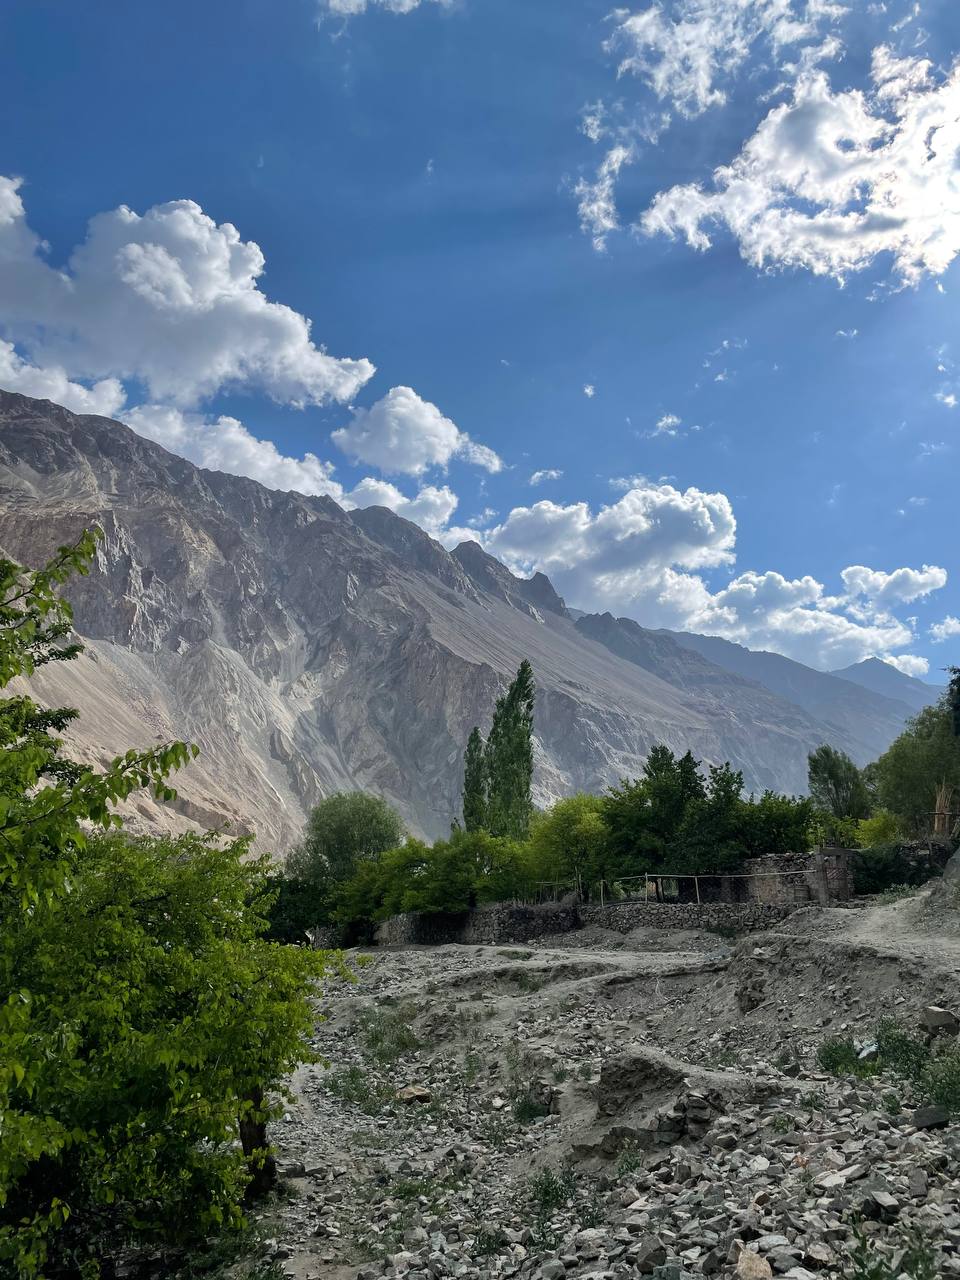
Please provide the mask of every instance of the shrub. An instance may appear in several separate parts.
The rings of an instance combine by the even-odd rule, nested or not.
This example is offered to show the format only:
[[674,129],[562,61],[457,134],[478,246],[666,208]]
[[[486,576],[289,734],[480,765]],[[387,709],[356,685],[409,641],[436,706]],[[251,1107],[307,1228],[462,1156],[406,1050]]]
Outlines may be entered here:
[[21,1112],[68,1135],[59,1150],[23,1166],[12,1182],[10,1200],[0,1222],[16,1238],[16,1219],[41,1217],[57,1204],[70,1205],[70,1215],[46,1244],[52,1260],[90,1261],[128,1244],[181,1244],[225,1225],[241,1224],[240,1203],[251,1181],[262,1190],[273,1180],[265,1124],[273,1109],[266,1096],[296,1064],[310,1057],[306,1040],[316,1021],[306,992],[308,979],[324,972],[324,953],[272,944],[260,936],[266,922],[258,909],[265,887],[265,863],[248,859],[248,843],[198,836],[134,840],[119,834],[89,842],[69,895],[50,910],[41,903],[11,938],[19,950],[18,981],[30,993],[35,1025],[42,1027],[47,1061],[34,1074],[31,1095],[20,1103]]
[[420,1042],[409,1020],[412,1012],[409,1008],[391,1009],[377,1008],[362,1011],[358,1019],[361,1044],[366,1055],[381,1064],[394,1062],[404,1054],[419,1048]]
[[308,940],[308,932],[319,925],[328,918],[328,903],[326,891],[309,881],[281,876],[272,876],[269,883],[272,899],[267,907],[268,925],[267,937],[273,941],[291,944],[305,944]]
[[864,1064],[860,1062],[854,1041],[848,1037],[830,1037],[823,1041],[817,1052],[818,1063],[824,1070],[837,1075],[862,1073]]
[[[102,773],[64,758],[58,735],[76,716],[69,710],[45,710],[21,694],[0,700],[0,959],[0,1272],[20,1280],[59,1273],[95,1277],[101,1261],[130,1246],[176,1247],[222,1226],[240,1224],[243,1193],[268,1183],[271,1164],[266,1148],[267,1091],[308,1054],[304,1038],[315,1022],[307,996],[308,979],[322,974],[326,958],[317,953],[279,947],[263,940],[266,866],[247,857],[248,844],[189,835],[175,841],[96,837],[93,833],[122,825],[113,807],[137,788],[150,786],[161,801],[175,797],[166,777],[197,753],[183,742],[118,757]],[[70,609],[56,591],[72,572],[86,572],[95,550],[96,536],[87,533],[38,572],[0,560],[0,687],[46,663],[72,659],[81,648],[70,641]]]
[[922,1076],[922,1088],[929,1101],[945,1106],[953,1115],[960,1115],[960,1051],[956,1049],[930,1060]]
[[919,1079],[923,1073],[931,1055],[924,1041],[912,1035],[893,1019],[884,1019],[878,1025],[876,1036],[879,1063],[884,1068],[911,1079]]

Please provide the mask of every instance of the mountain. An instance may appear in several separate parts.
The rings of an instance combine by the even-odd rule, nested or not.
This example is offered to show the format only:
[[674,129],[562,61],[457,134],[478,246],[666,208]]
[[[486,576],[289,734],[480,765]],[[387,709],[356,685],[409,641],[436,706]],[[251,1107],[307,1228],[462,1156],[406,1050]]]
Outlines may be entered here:
[[888,663],[876,658],[872,658],[833,672],[833,675],[885,696],[909,705],[915,713],[936,702],[944,691],[942,686],[932,685],[903,673]]
[[878,757],[901,731],[905,722],[916,711],[911,702],[889,696],[835,673],[820,672],[777,653],[751,650],[723,638],[685,633],[664,632],[684,647],[695,652],[728,672],[760,683],[767,689],[803,709],[821,725],[825,741],[845,751],[861,766]]
[[256,832],[261,847],[284,850],[297,840],[308,807],[333,790],[360,787],[385,796],[415,832],[432,837],[445,833],[459,809],[463,747],[472,724],[488,725],[494,703],[524,657],[531,659],[537,678],[535,798],[539,804],[636,774],[657,740],[716,764],[729,759],[744,771],[747,787],[804,790],[807,752],[823,740],[853,748],[861,739],[883,737],[876,705],[886,709],[886,742],[900,729],[895,704],[846,681],[818,676],[868,707],[867,725],[857,724],[852,702],[849,734],[768,687],[691,650],[690,639],[568,610],[546,577],[519,578],[471,542],[449,553],[422,530],[382,507],[347,513],[329,498],[270,491],[249,479],[202,470],[108,418],[75,415],[47,401],[0,392],[0,548],[22,563],[37,564],[92,524],[105,530],[95,571],[68,587],[86,652],[77,662],[43,667],[29,683],[40,700],[81,710],[71,748],[94,762],[175,736],[197,741],[202,756],[176,779],[180,796],[171,809],[143,795],[131,803],[132,821],[145,826],[219,826]]

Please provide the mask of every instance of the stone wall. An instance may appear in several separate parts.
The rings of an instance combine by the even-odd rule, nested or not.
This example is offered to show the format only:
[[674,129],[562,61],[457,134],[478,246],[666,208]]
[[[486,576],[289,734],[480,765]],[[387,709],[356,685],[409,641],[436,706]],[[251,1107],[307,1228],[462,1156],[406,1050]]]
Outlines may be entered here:
[[571,932],[586,925],[598,925],[624,934],[639,926],[667,929],[710,929],[759,930],[772,927],[796,909],[795,904],[733,903],[661,903],[636,901],[602,906],[589,904],[526,906],[496,905],[458,914],[409,913],[390,918],[378,927],[375,940],[382,945],[496,944],[530,942],[551,934]]
[[579,912],[582,924],[591,924],[626,933],[637,927],[684,930],[697,929],[711,929],[760,930],[770,928],[796,910],[796,904],[733,903],[711,902],[699,904],[685,903],[630,902],[604,905],[580,905]]

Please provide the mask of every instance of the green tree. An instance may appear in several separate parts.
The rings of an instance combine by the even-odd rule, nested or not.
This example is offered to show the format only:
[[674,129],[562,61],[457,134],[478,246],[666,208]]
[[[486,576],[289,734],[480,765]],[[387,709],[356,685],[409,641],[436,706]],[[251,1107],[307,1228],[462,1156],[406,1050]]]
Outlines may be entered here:
[[486,746],[486,764],[488,784],[487,828],[491,834],[521,840],[527,836],[533,811],[531,792],[533,765],[532,739],[535,689],[532,667],[528,660],[523,660],[514,679],[506,693],[497,701]]
[[302,881],[322,891],[328,903],[332,902],[337,886],[349,880],[361,862],[376,858],[401,844],[406,834],[401,819],[382,798],[359,791],[336,793],[318,803],[311,811],[302,843],[290,855],[287,861],[288,878]]
[[19,1236],[23,1219],[38,1223],[67,1208],[70,1215],[46,1241],[49,1271],[69,1268],[114,1255],[125,1245],[183,1247],[214,1231],[240,1223],[244,1194],[264,1191],[274,1180],[265,1122],[275,1107],[265,1100],[288,1072],[308,1057],[315,1017],[309,998],[309,979],[322,976],[327,958],[321,953],[269,943],[264,938],[268,861],[249,858],[249,843],[188,834],[179,838],[135,839],[119,833],[89,841],[72,880],[72,893],[14,921],[9,940],[17,955],[16,988],[30,991],[34,1033],[46,1050],[20,1111],[65,1137],[58,1149],[18,1163],[0,1217],[0,1237],[25,1276],[33,1272],[24,1262],[38,1242]]
[[859,819],[868,817],[870,809],[870,798],[868,790],[860,771],[848,755],[824,743],[808,755],[808,783],[810,795],[818,808],[838,819],[848,818]]
[[811,826],[814,819],[813,801],[808,797],[788,797],[768,790],[758,799],[753,797],[741,802],[738,821],[739,837],[745,856],[753,857],[777,854],[806,852],[812,843]]
[[743,802],[741,798],[743,775],[726,763],[721,766],[710,766],[704,797],[694,797],[687,806],[678,833],[674,852],[667,860],[667,869],[683,874],[721,874],[737,871],[746,853],[742,827]]
[[488,764],[485,744],[479,728],[475,726],[469,737],[464,758],[463,813],[463,826],[468,833],[484,830],[487,824],[488,796]]
[[900,817],[914,834],[924,835],[932,828],[938,834],[948,834],[960,781],[960,740],[954,732],[953,708],[948,694],[935,705],[925,708],[909,722],[906,729],[877,761],[878,791],[881,805]]
[[532,872],[537,880],[548,882],[572,882],[582,895],[584,887],[603,878],[605,853],[608,831],[604,816],[604,801],[599,797],[582,793],[558,801],[549,809],[535,818],[530,837],[530,853]]
[[[188,848],[202,873],[191,879],[184,845],[171,852],[93,833],[121,825],[114,806],[137,788],[149,786],[165,801],[175,795],[165,779],[196,752],[182,742],[118,757],[102,772],[66,759],[58,735],[77,715],[68,709],[46,710],[22,694],[0,702],[0,1271],[23,1280],[67,1270],[97,1275],[96,1256],[121,1234],[133,1240],[207,1230],[238,1215],[237,1199],[251,1175],[233,1140],[242,1136],[259,1178],[268,1168],[262,1142],[263,1092],[302,1049],[304,974],[319,962],[306,951],[279,958],[275,970],[250,941],[261,917],[247,908],[251,885],[240,845],[225,853],[201,841]],[[73,572],[87,573],[97,538],[87,533],[38,571],[0,560],[0,687],[48,662],[73,659],[81,647],[70,640],[71,612],[57,590]]]

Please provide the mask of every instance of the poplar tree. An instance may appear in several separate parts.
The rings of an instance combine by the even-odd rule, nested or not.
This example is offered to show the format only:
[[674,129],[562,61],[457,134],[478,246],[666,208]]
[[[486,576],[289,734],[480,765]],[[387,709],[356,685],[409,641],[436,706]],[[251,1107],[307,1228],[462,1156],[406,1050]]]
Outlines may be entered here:
[[493,835],[521,839],[527,838],[532,812],[531,788],[533,767],[532,735],[535,687],[532,667],[528,660],[524,659],[510,688],[497,702],[485,752],[487,776],[487,830]]
[[478,727],[474,726],[467,743],[464,759],[463,811],[463,825],[467,832],[486,830],[488,803],[488,776],[486,746]]

